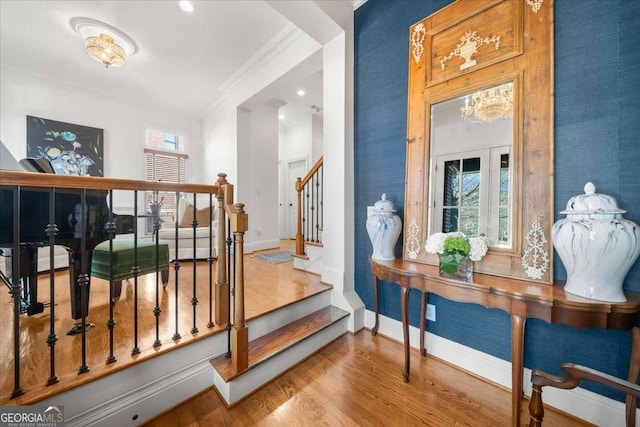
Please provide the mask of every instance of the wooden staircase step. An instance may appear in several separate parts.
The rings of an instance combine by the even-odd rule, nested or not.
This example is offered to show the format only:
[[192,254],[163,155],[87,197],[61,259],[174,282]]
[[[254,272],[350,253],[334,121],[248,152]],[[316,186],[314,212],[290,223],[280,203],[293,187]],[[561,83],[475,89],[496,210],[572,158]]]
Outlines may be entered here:
[[348,312],[333,306],[328,306],[301,318],[256,339],[249,343],[249,366],[247,370],[239,373],[233,371],[231,358],[226,358],[224,353],[209,361],[218,372],[225,382],[228,382],[302,341],[312,336],[345,317],[349,316]]

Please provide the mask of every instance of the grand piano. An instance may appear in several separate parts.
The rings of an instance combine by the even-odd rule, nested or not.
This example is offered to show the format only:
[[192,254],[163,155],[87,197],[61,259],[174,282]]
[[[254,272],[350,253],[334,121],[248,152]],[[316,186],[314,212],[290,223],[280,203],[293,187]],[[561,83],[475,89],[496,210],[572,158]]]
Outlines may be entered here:
[[[49,188],[22,187],[19,189],[6,186],[0,182],[0,255],[5,257],[5,271],[0,271],[0,279],[9,287],[13,277],[18,277],[22,286],[21,305],[21,312],[31,315],[42,312],[46,305],[38,300],[37,275],[37,256],[38,248],[49,246],[50,240],[46,230],[50,224],[50,201],[51,193]],[[69,267],[71,315],[76,325],[66,333],[70,335],[82,332],[80,320],[89,314],[90,270],[92,252],[95,246],[109,238],[105,225],[109,224],[110,211],[107,204],[107,192],[102,190],[87,190],[83,200],[82,190],[68,189],[57,189],[55,193],[54,215],[57,231],[54,244],[63,246],[67,249],[69,256]],[[17,163],[0,140],[0,169],[23,170],[46,173],[55,173],[46,159],[24,159]],[[113,215],[112,220],[115,225],[115,234],[133,233],[134,216],[129,215]],[[83,273],[87,276],[86,296],[82,302],[80,283]],[[19,230],[17,236],[13,226],[17,214],[19,219]],[[13,261],[17,249],[19,253],[17,271]],[[19,208],[15,200],[19,198]]]

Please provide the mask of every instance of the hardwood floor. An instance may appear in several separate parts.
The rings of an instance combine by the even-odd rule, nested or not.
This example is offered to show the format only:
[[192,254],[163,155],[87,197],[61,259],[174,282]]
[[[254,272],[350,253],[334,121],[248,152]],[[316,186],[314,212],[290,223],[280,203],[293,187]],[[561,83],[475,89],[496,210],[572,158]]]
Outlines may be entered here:
[[[108,282],[94,277],[91,281],[89,321],[95,325],[86,335],[87,343],[86,363],[89,369],[86,373],[78,374],[82,364],[81,335],[68,336],[64,333],[74,324],[70,316],[68,273],[63,271],[55,272],[55,331],[57,339],[55,346],[55,373],[59,378],[59,383],[47,386],[46,382],[50,376],[50,350],[47,343],[51,310],[47,307],[43,313],[31,316],[20,315],[20,385],[25,393],[17,398],[9,398],[14,388],[13,303],[6,288],[0,294],[0,405],[15,405],[30,404],[117,371],[154,356],[224,330],[224,325],[209,326],[209,287],[207,262],[196,262],[196,293],[198,300],[195,317],[191,300],[193,296],[193,263],[182,262],[179,272],[177,304],[175,274],[171,268],[168,286],[163,290],[160,284],[158,296],[160,311],[158,334],[161,345],[154,347],[156,336],[156,320],[153,312],[156,304],[156,274],[138,277],[138,345],[140,354],[131,355],[134,346],[134,280],[123,281],[122,297],[114,306],[114,350],[115,362],[107,363],[109,352],[109,299]],[[293,270],[291,262],[274,265],[255,259],[250,254],[245,257],[245,315],[248,320],[326,290],[330,287],[321,283],[318,275]],[[49,301],[49,273],[39,276],[39,301]],[[281,248],[275,251],[293,248],[293,241],[282,241]],[[181,339],[172,339],[176,331],[180,334]],[[215,282],[217,263],[215,261],[213,271]],[[194,323],[198,331],[191,333]]]
[[[146,427],[251,426],[419,426],[510,426],[510,391],[484,381],[430,356],[419,358],[417,349],[412,356],[414,361],[410,383],[404,383],[401,370],[403,363],[403,352],[401,344],[379,335],[372,337],[370,331],[364,330],[354,335],[348,334],[343,336],[233,407],[228,410],[213,388],[176,407],[171,409],[145,424]],[[545,426],[585,426],[589,424],[545,407]],[[524,401],[522,423],[528,423],[528,402]]]

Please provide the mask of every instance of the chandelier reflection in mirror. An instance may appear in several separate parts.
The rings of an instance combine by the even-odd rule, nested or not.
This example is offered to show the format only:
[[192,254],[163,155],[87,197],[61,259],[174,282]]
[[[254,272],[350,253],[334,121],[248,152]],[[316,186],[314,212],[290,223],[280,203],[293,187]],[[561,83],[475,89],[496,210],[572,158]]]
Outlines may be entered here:
[[496,120],[509,118],[513,116],[513,82],[478,91],[465,97],[465,106],[461,108],[462,116],[465,120],[469,119],[474,122],[492,122]]

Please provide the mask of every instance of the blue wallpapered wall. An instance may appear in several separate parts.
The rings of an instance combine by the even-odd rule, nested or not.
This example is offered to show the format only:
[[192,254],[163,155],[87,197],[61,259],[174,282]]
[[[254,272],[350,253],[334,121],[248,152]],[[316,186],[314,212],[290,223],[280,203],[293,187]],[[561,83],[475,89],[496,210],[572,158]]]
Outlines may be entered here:
[[[640,224],[640,55],[637,50],[640,40],[640,2],[628,0],[582,0],[578,6],[574,0],[555,0],[555,211],[560,212],[572,195],[579,194],[587,181],[595,182],[598,191],[616,197],[621,208],[628,210],[627,218]],[[372,277],[368,261],[372,249],[365,228],[367,205],[372,205],[384,191],[403,217],[404,196],[408,44],[409,26],[448,4],[450,0],[369,0],[355,14],[355,287],[369,310],[373,308]],[[619,377],[627,377],[630,349],[630,333],[626,331],[580,330],[531,319],[526,324],[525,347],[525,366],[559,374],[559,364],[569,361],[589,366]],[[476,305],[457,303],[432,295],[429,300],[437,307],[437,322],[429,322],[428,329],[438,335],[506,360],[510,360],[510,318],[505,312]],[[400,292],[397,286],[382,282],[379,308],[382,314],[400,321]],[[640,262],[636,262],[625,282],[625,289],[640,291]],[[419,294],[414,291],[410,297],[410,323],[416,327],[419,323]],[[595,385],[585,385],[591,390],[622,401],[624,396]],[[562,280],[567,276],[557,254],[554,258],[555,279]],[[395,252],[400,256],[402,238]]]

